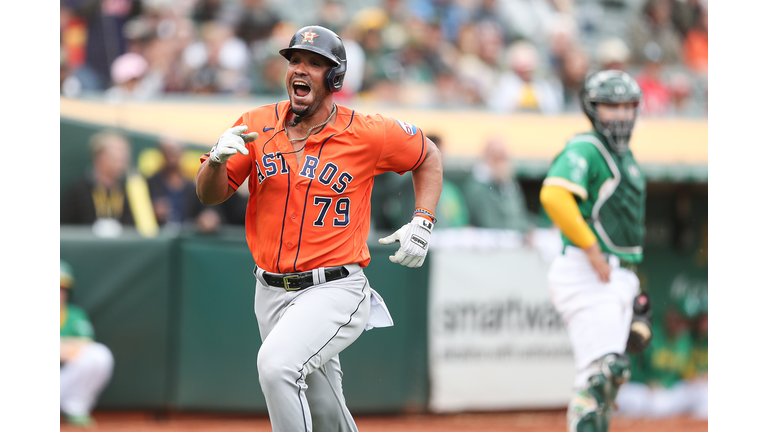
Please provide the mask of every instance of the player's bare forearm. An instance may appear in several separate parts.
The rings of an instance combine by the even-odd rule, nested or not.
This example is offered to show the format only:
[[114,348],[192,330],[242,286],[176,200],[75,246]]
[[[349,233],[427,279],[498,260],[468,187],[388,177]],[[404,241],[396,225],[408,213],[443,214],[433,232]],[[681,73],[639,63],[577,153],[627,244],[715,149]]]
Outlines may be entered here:
[[610,266],[604,257],[601,249],[598,243],[596,241],[595,243],[583,249],[588,257],[600,280],[605,283],[609,282],[611,270]]
[[196,192],[202,204],[209,205],[213,205],[221,203],[227,200],[235,191],[229,184],[227,176],[226,163],[217,164],[210,161],[210,159],[202,163],[198,171],[196,179]]
[[412,173],[415,197],[415,206],[418,208],[424,208],[434,212],[437,206],[442,189],[443,173],[442,155],[437,147],[431,140],[427,139],[427,155],[421,165],[415,170]]

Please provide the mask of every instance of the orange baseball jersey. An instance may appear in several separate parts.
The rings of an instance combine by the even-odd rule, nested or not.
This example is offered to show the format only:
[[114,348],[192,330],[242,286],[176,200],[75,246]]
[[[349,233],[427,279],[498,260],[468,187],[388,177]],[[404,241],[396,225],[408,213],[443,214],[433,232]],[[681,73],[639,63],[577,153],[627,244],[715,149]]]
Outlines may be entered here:
[[[404,122],[379,115],[368,116],[339,105],[335,122],[307,139],[302,159],[298,164],[284,129],[284,122],[290,106],[288,101],[259,107],[244,114],[233,126],[248,125],[248,132],[259,132],[259,137],[247,145],[249,155],[237,153],[226,162],[229,184],[236,189],[248,178],[250,195],[246,215],[246,239],[257,265],[267,271],[277,273],[307,271],[315,268],[357,263],[364,267],[370,262],[370,254],[366,243],[370,225],[370,200],[375,175],[388,171],[403,173],[417,168],[426,156],[426,139],[422,130]],[[201,163],[209,157],[208,153],[201,157]]]

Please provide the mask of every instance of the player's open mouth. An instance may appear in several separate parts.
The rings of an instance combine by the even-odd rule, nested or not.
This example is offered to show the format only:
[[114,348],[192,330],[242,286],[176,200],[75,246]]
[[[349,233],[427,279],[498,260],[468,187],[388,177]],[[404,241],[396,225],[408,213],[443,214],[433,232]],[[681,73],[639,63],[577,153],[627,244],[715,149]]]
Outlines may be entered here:
[[292,86],[293,90],[294,96],[300,98],[304,98],[310,94],[311,90],[307,83],[300,81],[294,81]]

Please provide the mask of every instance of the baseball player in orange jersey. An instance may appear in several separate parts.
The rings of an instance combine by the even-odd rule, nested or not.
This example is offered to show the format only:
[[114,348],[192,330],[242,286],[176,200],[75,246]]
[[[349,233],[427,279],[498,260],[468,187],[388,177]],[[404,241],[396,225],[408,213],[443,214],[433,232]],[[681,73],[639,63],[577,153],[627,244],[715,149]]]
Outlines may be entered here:
[[427,252],[437,204],[442,186],[442,159],[439,151],[418,127],[379,115],[366,115],[333,103],[333,93],[341,89],[346,68],[346,55],[341,39],[333,32],[317,25],[301,28],[281,53],[289,62],[286,78],[289,101],[260,107],[243,114],[203,158],[197,177],[197,194],[205,205],[226,201],[247,178],[250,193],[246,218],[246,239],[256,264],[255,310],[262,340],[257,362],[259,378],[274,431],[358,431],[342,394],[339,354],[366,329],[393,325],[382,298],[371,288],[362,269],[371,261],[366,243],[370,222],[370,198],[375,175],[388,171],[413,172],[416,207],[412,221],[379,242],[385,244],[400,243],[400,248],[389,260],[409,267],[421,267]]

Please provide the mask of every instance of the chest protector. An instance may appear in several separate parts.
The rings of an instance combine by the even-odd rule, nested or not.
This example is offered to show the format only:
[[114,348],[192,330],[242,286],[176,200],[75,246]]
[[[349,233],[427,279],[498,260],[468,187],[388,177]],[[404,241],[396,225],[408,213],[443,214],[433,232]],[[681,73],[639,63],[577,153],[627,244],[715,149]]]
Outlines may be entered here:
[[641,256],[645,232],[645,213],[646,181],[632,155],[629,151],[620,156],[610,151],[596,139],[590,140],[600,151],[613,175],[602,184],[591,215],[593,226],[603,242],[612,252],[622,255]]

